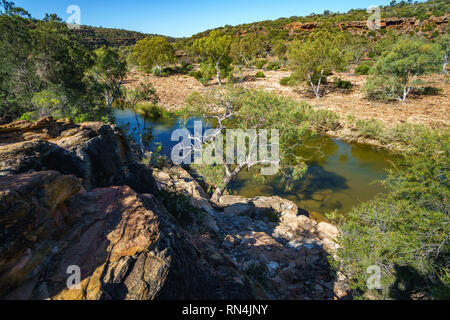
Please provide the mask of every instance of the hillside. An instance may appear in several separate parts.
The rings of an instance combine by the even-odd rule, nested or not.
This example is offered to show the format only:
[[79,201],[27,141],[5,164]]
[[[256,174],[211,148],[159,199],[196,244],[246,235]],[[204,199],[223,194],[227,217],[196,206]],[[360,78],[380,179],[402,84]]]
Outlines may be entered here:
[[[135,45],[137,41],[141,40],[147,37],[152,37],[157,35],[155,34],[148,34],[139,32],[120,29],[107,28],[87,26],[82,26],[80,30],[76,30],[82,44],[86,45],[91,48],[95,49],[104,46],[115,47],[130,46]],[[173,41],[176,39],[170,37],[166,37],[171,41]]]

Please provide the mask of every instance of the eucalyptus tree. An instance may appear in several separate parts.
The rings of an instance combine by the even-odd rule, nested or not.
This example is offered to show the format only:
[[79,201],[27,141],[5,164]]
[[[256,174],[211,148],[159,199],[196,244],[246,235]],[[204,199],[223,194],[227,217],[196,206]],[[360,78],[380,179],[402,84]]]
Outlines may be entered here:
[[159,36],[153,37],[148,37],[144,39],[137,42],[133,49],[132,55],[142,69],[146,71],[150,71],[155,66],[160,72],[164,66],[171,63],[175,62],[175,51],[171,43],[165,37]]
[[111,122],[112,116],[112,106],[115,100],[122,96],[121,88],[127,72],[127,64],[124,58],[114,49],[107,47],[102,47],[94,51],[95,57],[95,62],[93,66],[89,71],[87,75],[93,79],[98,84],[99,88],[103,95],[108,112],[108,118]]
[[[293,180],[301,178],[306,171],[307,166],[303,158],[295,153],[296,148],[301,145],[304,138],[311,134],[305,115],[305,105],[273,93],[257,90],[245,90],[241,88],[232,88],[222,87],[204,94],[195,93],[188,98],[187,106],[183,113],[188,118],[194,116],[211,120],[211,126],[201,138],[191,135],[183,148],[174,148],[172,156],[177,155],[182,151],[183,155],[180,159],[186,159],[190,154],[195,155],[194,164],[213,172],[216,188],[213,193],[212,200],[217,202],[223,194],[227,187],[238,175],[242,170],[260,166],[261,172],[259,178],[280,173],[288,186]],[[225,143],[226,152],[222,151]]]
[[320,99],[321,87],[326,80],[326,76],[332,72],[345,70],[352,55],[348,47],[349,39],[348,34],[334,30],[322,29],[310,34],[305,42],[298,40],[293,41],[289,48],[288,57],[295,70],[291,78],[298,83],[304,82],[310,85],[316,97]]
[[413,89],[418,87],[422,83],[420,76],[438,71],[440,68],[441,61],[439,55],[439,48],[434,44],[425,42],[421,39],[409,38],[403,38],[396,43],[390,50],[384,52],[372,69],[371,73],[373,77],[366,83],[366,89],[369,94],[383,96],[387,99],[395,99],[404,102]]
[[223,34],[220,30],[214,30],[206,37],[202,38],[195,41],[193,45],[193,50],[203,58],[210,66],[214,68],[219,86],[223,85],[222,84],[221,73],[227,73],[230,67],[231,63],[230,53],[231,47],[233,41],[231,36]]

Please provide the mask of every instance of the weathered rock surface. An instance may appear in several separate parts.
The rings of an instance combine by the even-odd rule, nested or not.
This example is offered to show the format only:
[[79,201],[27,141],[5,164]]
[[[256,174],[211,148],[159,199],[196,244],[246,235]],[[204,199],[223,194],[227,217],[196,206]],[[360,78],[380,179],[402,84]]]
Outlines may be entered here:
[[[381,19],[380,24],[380,29],[392,29],[404,32],[412,32],[419,28],[432,24],[434,24],[438,30],[443,30],[444,26],[448,26],[448,15],[438,17],[432,17],[428,20],[422,21],[413,17],[411,18],[399,18],[393,17]],[[289,24],[285,27],[291,35],[300,32],[309,31],[313,31],[320,26],[320,22],[308,22],[304,23],[300,22],[294,22]],[[344,22],[338,23],[334,26],[342,30],[347,30],[356,33],[360,33],[369,29],[366,21],[352,21],[348,22]]]
[[210,221],[204,223],[208,225],[214,224],[218,230],[211,238],[211,245],[216,247],[216,252],[224,252],[237,267],[254,281],[253,288],[259,298],[266,299],[339,299],[348,295],[348,287],[343,279],[338,279],[330,270],[327,258],[337,247],[334,240],[340,233],[335,226],[324,222],[318,223],[304,215],[305,211],[300,209],[291,201],[277,197],[259,197],[251,199],[227,195],[223,196],[213,209],[200,185],[181,167],[173,167],[162,170],[155,170],[154,175],[160,188],[174,189],[192,198],[191,204],[204,208],[207,203]]
[[[176,225],[170,215],[152,194],[138,195],[127,186],[96,189],[86,192],[77,178],[52,171],[44,171],[36,173],[17,175],[0,179],[1,240],[0,253],[0,297],[7,299],[169,299],[228,299],[253,298],[248,280],[242,279],[237,283],[232,279],[239,276],[239,272],[231,263],[225,264],[221,261],[222,268],[227,268],[227,272],[218,273],[215,266],[201,256],[187,233]],[[69,276],[67,272],[70,266],[79,266],[81,270],[81,288],[68,290],[66,283]]]
[[[340,233],[333,225],[312,221],[293,202],[277,197],[260,197],[249,199],[224,195],[218,203],[210,203],[208,195],[191,175],[180,167],[170,167],[153,171],[137,161],[122,135],[116,127],[99,123],[74,124],[69,121],[45,118],[35,123],[20,121],[0,126],[0,298],[9,299],[263,299],[337,299],[347,295],[347,288],[344,280],[336,276],[329,268],[327,257],[337,247],[333,239]],[[180,224],[179,217],[168,212],[161,202],[168,193],[178,192],[188,197],[197,217],[187,226]],[[67,288],[67,282],[79,266],[81,274],[80,288]]]
[[120,131],[114,126],[98,123],[85,123],[77,125],[67,120],[55,121],[51,118],[44,118],[34,123],[23,121],[17,121],[0,127],[0,176],[25,173],[33,171],[53,170],[66,174],[71,174],[81,179],[84,187],[88,190],[115,185],[127,185],[139,193],[156,193],[157,189],[150,169],[136,161],[134,156]]

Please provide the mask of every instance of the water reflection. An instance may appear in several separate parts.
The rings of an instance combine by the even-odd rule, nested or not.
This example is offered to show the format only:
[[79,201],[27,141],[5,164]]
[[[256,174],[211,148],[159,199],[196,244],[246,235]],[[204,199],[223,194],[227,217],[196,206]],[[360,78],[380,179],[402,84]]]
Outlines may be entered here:
[[[388,152],[366,145],[345,143],[336,139],[322,136],[317,136],[303,142],[303,146],[298,147],[295,152],[307,160],[309,167],[307,173],[301,180],[294,182],[291,191],[286,191],[285,185],[280,175],[266,177],[265,183],[253,178],[260,171],[255,168],[241,173],[236,181],[229,186],[228,192],[248,197],[277,195],[293,201],[300,207],[305,209],[316,219],[323,220],[326,213],[336,210],[343,214],[348,213],[351,208],[362,202],[373,199],[375,195],[386,191],[382,185],[372,182],[385,179],[387,175],[386,169],[390,167],[395,160],[395,156]],[[162,143],[163,147],[162,154],[170,156],[172,147],[179,143],[171,141],[171,135],[173,130],[184,127],[182,123],[176,119],[163,119],[161,120],[146,120],[147,124],[153,128],[154,142]],[[132,127],[135,121],[133,113],[128,110],[118,110],[116,114],[117,122],[121,124],[129,122]],[[187,122],[187,128],[193,132],[194,118]]]

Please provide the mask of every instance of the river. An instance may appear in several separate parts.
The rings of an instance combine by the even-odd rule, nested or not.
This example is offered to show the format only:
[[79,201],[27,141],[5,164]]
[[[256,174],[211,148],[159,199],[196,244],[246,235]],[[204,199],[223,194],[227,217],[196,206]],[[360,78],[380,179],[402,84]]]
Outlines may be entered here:
[[[293,201],[300,207],[307,210],[313,218],[320,221],[325,219],[324,214],[335,210],[341,214],[346,214],[355,206],[361,203],[373,199],[376,195],[386,191],[379,182],[387,178],[387,170],[396,160],[396,156],[389,152],[372,146],[362,144],[348,143],[325,136],[317,136],[303,143],[308,147],[302,147],[297,150],[303,157],[308,159],[308,170],[305,176],[300,180],[296,181],[290,191],[286,191],[280,175],[267,177],[263,183],[254,179],[255,169],[242,172],[235,181],[231,183],[228,190],[230,193],[247,197],[276,195]],[[172,131],[182,126],[177,119],[172,119],[146,120],[146,125],[151,127],[155,143],[161,143],[163,147],[162,154],[170,156],[172,148],[179,141],[171,141]],[[134,115],[130,110],[116,110],[116,120],[119,125],[129,123],[131,128],[136,127]],[[193,119],[186,126],[192,133]],[[145,120],[139,117],[142,127]]]

